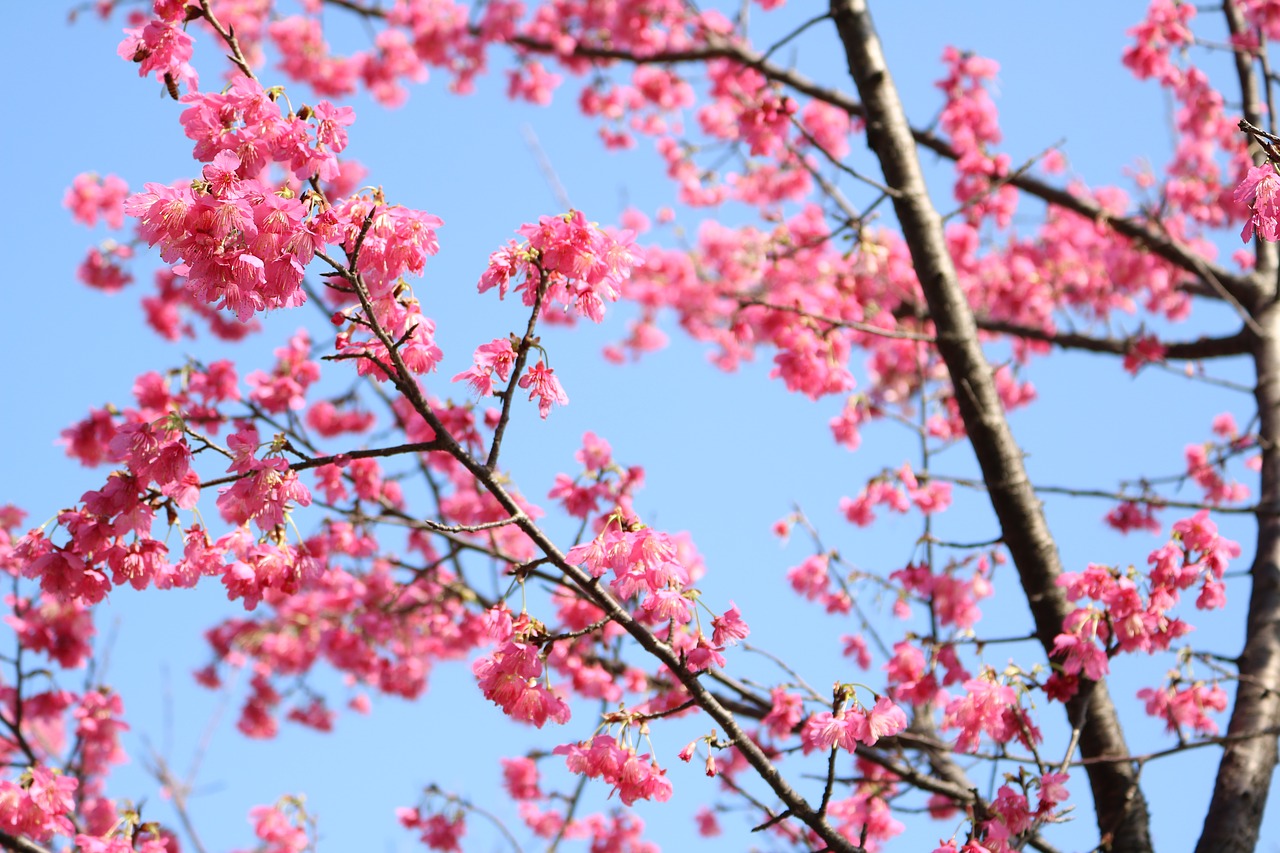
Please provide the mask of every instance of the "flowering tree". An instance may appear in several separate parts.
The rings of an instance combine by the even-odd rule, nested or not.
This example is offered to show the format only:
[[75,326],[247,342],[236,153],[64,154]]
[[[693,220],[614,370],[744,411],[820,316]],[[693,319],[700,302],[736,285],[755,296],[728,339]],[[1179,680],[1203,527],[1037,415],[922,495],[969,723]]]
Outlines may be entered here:
[[[109,594],[221,584],[238,611],[207,631],[216,662],[196,675],[212,689],[237,668],[249,676],[236,727],[248,737],[271,738],[282,720],[328,732],[338,700],[310,680],[328,670],[366,691],[417,700],[435,663],[463,660],[495,713],[526,729],[528,752],[504,758],[505,811],[430,785],[397,816],[429,849],[461,850],[469,822],[493,820],[512,848],[586,844],[593,850],[650,850],[635,803],[698,800],[702,835],[757,830],[774,849],[871,850],[890,844],[907,819],[937,821],[938,851],[1052,850],[1069,817],[1087,847],[1153,850],[1148,765],[1204,745],[1222,754],[1197,849],[1245,851],[1256,847],[1280,737],[1280,252],[1280,148],[1267,43],[1280,37],[1280,8],[1261,0],[1227,0],[1214,11],[1158,0],[1131,32],[1123,66],[1173,99],[1176,136],[1170,163],[1134,179],[1140,196],[1064,178],[1064,154],[1052,146],[1021,165],[1001,150],[992,61],[950,48],[942,56],[936,121],[910,124],[864,1],[844,0],[760,44],[748,36],[749,17],[786,14],[777,0],[727,15],[679,0],[541,2],[156,0],[145,8],[104,0],[95,11],[127,19],[118,52],[168,103],[192,149],[192,173],[171,184],[79,175],[64,199],[75,218],[121,232],[87,254],[78,277],[101,291],[124,288],[148,247],[163,263],[142,306],[157,335],[244,339],[268,312],[322,313],[328,324],[281,341],[272,366],[190,361],[137,376],[130,402],[95,409],[63,433],[68,455],[106,472],[100,485],[34,528],[14,506],[0,510],[0,565],[14,580],[6,620],[17,642],[0,682],[0,848],[169,852],[204,848],[180,801],[174,828],[148,818],[108,785],[126,723],[121,698],[93,674],[76,690],[69,675],[93,659],[94,610]],[[504,467],[504,440],[526,406],[551,430],[570,397],[553,365],[575,356],[542,339],[546,327],[602,322],[619,301],[631,312],[626,334],[603,358],[620,362],[663,347],[671,317],[727,371],[761,353],[790,392],[844,402],[829,428],[835,443],[857,451],[868,424],[896,424],[916,441],[917,459],[883,468],[839,503],[849,525],[882,525],[885,511],[918,520],[906,565],[856,566],[797,508],[775,528],[814,547],[777,578],[825,615],[804,642],[841,648],[847,662],[815,688],[796,662],[746,653],[751,613],[701,590],[714,578],[688,534],[660,527],[636,508],[644,471],[616,460],[607,440],[589,431],[538,504]],[[430,68],[462,94],[498,63],[512,97],[542,105],[567,88],[610,150],[650,144],[662,156],[695,240],[663,239],[673,211],[601,225],[579,210],[549,211],[490,254],[477,289],[524,307],[520,329],[494,322],[461,372],[444,371],[432,305],[413,289],[439,247],[440,218],[397,202],[395,188],[364,186],[353,95],[398,108]],[[1252,409],[1203,416],[1205,434],[1166,475],[1076,489],[1111,502],[1105,525],[1158,536],[1143,565],[1065,565],[1006,414],[1035,400],[1026,372],[1060,349],[1115,356],[1116,369],[1140,376],[1181,364],[1188,381],[1209,380],[1216,359],[1251,367]],[[254,850],[312,849],[312,817],[297,798],[253,810]],[[844,51],[848,78],[820,82],[775,59],[781,47],[823,34]],[[1200,612],[1235,607],[1245,628],[1240,654],[1215,653],[1190,634]],[[949,513],[979,502],[992,511],[990,535],[954,542],[942,533]],[[1129,705],[1169,734],[1164,749],[1140,754],[1120,726]],[[1244,546],[1220,535],[1215,518],[1230,512],[1254,520]],[[949,474],[935,457],[967,445],[979,477]],[[676,789],[667,768],[696,758],[711,781]],[[344,53],[327,46],[333,30],[355,24],[368,44]],[[926,187],[922,152],[948,163],[944,189]],[[1138,688],[1107,689],[1119,660],[1141,675]],[[985,599],[1019,615],[981,621]],[[1204,69],[1216,54],[1232,72],[1220,81]],[[1225,39],[1196,37],[1199,25],[1225,27]],[[748,815],[732,827],[713,806]]]

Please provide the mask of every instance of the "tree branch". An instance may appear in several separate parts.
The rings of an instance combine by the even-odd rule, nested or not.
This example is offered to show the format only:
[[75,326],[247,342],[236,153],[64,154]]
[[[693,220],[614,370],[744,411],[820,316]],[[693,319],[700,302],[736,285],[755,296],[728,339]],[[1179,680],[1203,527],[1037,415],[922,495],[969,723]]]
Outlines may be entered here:
[[[1049,531],[1040,504],[1027,479],[1020,448],[1012,437],[992,376],[978,340],[978,331],[949,254],[940,218],[928,195],[912,134],[864,0],[831,0],[831,10],[845,51],[849,70],[864,103],[868,143],[880,161],[886,183],[900,193],[891,200],[937,330],[937,347],[951,377],[961,415],[989,490],[991,501],[1035,619],[1037,636],[1048,655],[1071,607],[1056,582],[1062,571],[1055,543]],[[1149,816],[1133,768],[1122,765],[1101,765],[1088,768],[1101,836],[1111,836],[1117,850],[1150,851]],[[1079,692],[1066,704],[1070,720],[1081,722],[1083,755],[1127,753],[1116,711],[1103,683],[1082,683]]]
[[[1033,327],[987,318],[975,318],[976,325],[980,330],[1010,335],[1024,339],[1042,341],[1061,348],[1121,355],[1127,354],[1136,340],[1135,335],[1124,338],[1101,338],[1073,332],[1049,332]],[[1249,352],[1249,337],[1243,330],[1230,335],[1219,337],[1202,336],[1189,341],[1161,342],[1166,360],[1203,360],[1242,355]]]
[[27,839],[11,835],[3,831],[0,831],[0,848],[17,853],[52,853],[51,850]]

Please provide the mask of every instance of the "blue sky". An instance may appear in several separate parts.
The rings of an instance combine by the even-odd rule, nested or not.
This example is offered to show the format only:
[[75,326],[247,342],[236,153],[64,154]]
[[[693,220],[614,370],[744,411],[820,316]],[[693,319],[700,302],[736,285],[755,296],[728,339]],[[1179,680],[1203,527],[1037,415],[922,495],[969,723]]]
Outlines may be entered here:
[[[807,554],[800,538],[783,550],[768,528],[799,501],[834,546],[862,565],[888,570],[910,559],[916,519],[856,530],[839,520],[835,504],[877,470],[916,458],[911,440],[889,427],[869,428],[856,455],[833,447],[826,425],[841,401],[808,402],[766,379],[768,356],[736,375],[721,374],[671,326],[672,347],[637,364],[610,368],[597,357],[602,345],[624,335],[621,309],[602,328],[547,332],[546,340],[572,402],[544,423],[522,408],[510,434],[505,460],[525,494],[541,499],[589,429],[611,440],[619,461],[645,465],[649,482],[636,504],[652,525],[692,532],[711,570],[704,586],[710,600],[738,602],[760,645],[796,662],[815,686],[847,678],[830,639],[852,629],[791,600],[783,574]],[[134,375],[221,351],[206,341],[164,344],[142,327],[139,285],[112,296],[88,291],[73,279],[86,247],[107,234],[76,226],[61,206],[62,193],[79,171],[115,172],[135,188],[195,173],[174,105],[114,54],[120,27],[87,17],[69,27],[62,3],[25,3],[10,10],[2,38],[11,83],[0,96],[10,122],[0,141],[14,202],[5,207],[9,365],[0,417],[0,501],[16,501],[38,525],[102,479],[66,459],[54,442],[60,430],[108,400],[125,400]],[[150,797],[143,813],[167,814],[143,768],[150,744],[183,771],[209,725],[213,732],[190,805],[211,850],[248,846],[247,808],[301,790],[320,817],[321,850],[416,850],[390,814],[430,781],[484,804],[497,804],[498,757],[590,734],[517,731],[478,695],[466,667],[440,668],[423,702],[376,701],[372,717],[343,716],[333,737],[288,728],[272,743],[245,742],[232,728],[235,704],[193,686],[189,673],[207,660],[200,630],[237,611],[214,583],[194,592],[117,592],[99,617],[102,635],[111,638],[108,679],[122,691],[134,729],[125,742],[134,760],[116,775],[114,793]],[[358,97],[350,150],[392,200],[442,216],[441,251],[416,289],[447,356],[436,383],[467,367],[473,346],[516,327],[521,312],[473,288],[486,259],[521,223],[559,209],[524,139],[531,127],[575,206],[606,223],[631,204],[650,213],[675,199],[657,158],[646,150],[606,155],[575,110],[571,83],[547,110],[508,103],[499,77],[489,76],[470,99],[454,98],[435,77],[392,113]],[[933,88],[945,43],[993,57],[1003,66],[996,92],[1008,151],[1015,163],[1062,141],[1073,171],[1092,183],[1123,182],[1128,168],[1164,162],[1169,150],[1167,106],[1155,86],[1138,84],[1118,65],[1126,28],[1141,18],[1143,3],[1096,4],[1086,16],[1073,6],[1003,2],[939,2],[876,7],[888,58],[913,119],[925,123],[940,104]],[[1122,478],[1177,471],[1183,445],[1206,438],[1211,416],[1229,409],[1247,421],[1249,400],[1149,371],[1134,381],[1111,360],[1074,356],[1039,362],[1031,372],[1042,400],[1012,419],[1036,483],[1109,487]],[[1145,777],[1160,850],[1193,845],[1218,752],[1207,748],[1151,767]],[[1105,504],[1045,499],[1068,569],[1095,562],[1142,564],[1156,539],[1110,537],[1097,524]],[[681,767],[673,755],[687,741],[672,733],[660,741],[681,803],[641,810],[655,839],[676,850],[691,830],[687,815],[711,790],[698,769]],[[1134,689],[1159,677],[1161,663],[1135,660],[1112,682],[1135,751],[1169,743],[1131,699]],[[788,58],[812,75],[851,91],[835,39],[821,27]],[[300,325],[323,331],[309,312],[270,316],[267,333],[238,349],[242,370],[270,366],[270,350]],[[1234,585],[1236,608],[1204,623],[1198,633],[1206,646],[1235,654],[1244,587]],[[988,539],[996,531],[980,506],[943,515],[938,527],[953,539]],[[955,828],[923,821],[891,849],[918,849]],[[1028,625],[1022,609],[1003,597],[978,627]],[[740,817],[722,818],[733,834],[710,849],[744,849]],[[1208,312],[1186,332],[1231,329],[1229,316]],[[948,473],[972,474],[968,451],[960,447],[945,456]],[[497,849],[497,843],[476,824],[467,849]],[[1263,837],[1280,837],[1280,817],[1273,806]],[[1248,525],[1226,526],[1249,552]],[[1089,836],[1066,832],[1059,844],[1071,850]],[[679,223],[692,233],[699,216],[683,210]],[[855,155],[867,167],[864,145],[855,140]]]

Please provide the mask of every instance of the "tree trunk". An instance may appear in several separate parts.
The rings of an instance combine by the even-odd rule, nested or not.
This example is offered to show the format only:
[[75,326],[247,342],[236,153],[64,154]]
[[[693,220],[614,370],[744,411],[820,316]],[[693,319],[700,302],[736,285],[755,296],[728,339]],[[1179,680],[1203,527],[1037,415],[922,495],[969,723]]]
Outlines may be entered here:
[[[929,199],[912,136],[864,0],[831,0],[830,9],[845,50],[849,69],[864,106],[868,143],[880,161],[886,184],[894,191],[893,204],[936,329],[938,350],[948,370],[963,420],[1002,530],[1002,538],[1017,569],[1035,621],[1037,636],[1048,655],[1071,607],[1055,581],[1061,573],[1059,557],[1038,500],[1026,476],[1021,449],[1013,439],[986,360],[979,343],[972,312],[962,292],[945,243],[942,220]],[[1128,762],[1097,762],[1087,766],[1103,848],[1120,851],[1151,852],[1148,809],[1134,770]],[[1128,755],[1119,720],[1104,683],[1081,682],[1079,693],[1067,705],[1068,718],[1081,731],[1080,748],[1085,758]]]
[[1258,844],[1259,829],[1277,759],[1277,728],[1280,724],[1280,517],[1280,400],[1280,305],[1273,304],[1254,314],[1261,331],[1253,348],[1256,373],[1255,395],[1260,420],[1259,431],[1262,458],[1257,547],[1251,570],[1252,585],[1244,648],[1238,661],[1239,681],[1227,735],[1232,739],[1226,745],[1216,778],[1214,791],[1196,853],[1251,853]]

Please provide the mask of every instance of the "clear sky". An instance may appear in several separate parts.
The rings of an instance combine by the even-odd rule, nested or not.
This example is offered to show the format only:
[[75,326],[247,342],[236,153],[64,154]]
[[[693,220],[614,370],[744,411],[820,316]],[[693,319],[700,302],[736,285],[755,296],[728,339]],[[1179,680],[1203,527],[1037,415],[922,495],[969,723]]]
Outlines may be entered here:
[[[758,644],[796,663],[815,686],[846,678],[829,639],[852,629],[792,600],[783,575],[807,554],[803,542],[782,549],[768,528],[797,502],[821,525],[827,542],[869,568],[902,565],[910,556],[916,519],[856,530],[839,519],[835,505],[880,468],[915,459],[908,436],[887,426],[869,429],[855,455],[833,447],[826,424],[842,401],[808,402],[766,379],[768,359],[736,375],[722,375],[668,322],[673,346],[635,366],[607,367],[598,356],[602,344],[622,337],[625,311],[615,311],[603,328],[546,333],[572,404],[543,423],[524,408],[513,427],[506,460],[523,492],[540,500],[589,428],[611,441],[619,461],[645,465],[649,482],[636,505],[652,525],[692,532],[709,566],[706,595],[739,603]],[[86,17],[69,27],[63,2],[11,4],[0,36],[8,82],[0,91],[6,121],[0,140],[12,201],[3,206],[7,356],[0,420],[0,502],[18,502],[38,525],[101,481],[101,473],[80,469],[53,444],[60,430],[109,400],[125,401],[134,375],[222,351],[210,342],[161,343],[142,325],[138,285],[110,297],[79,286],[73,274],[87,247],[107,233],[76,226],[60,204],[64,190],[79,171],[116,172],[134,188],[194,174],[175,105],[115,54],[120,25]],[[210,729],[191,810],[212,850],[250,845],[247,808],[301,790],[320,817],[321,850],[409,851],[417,846],[390,813],[430,781],[499,807],[497,757],[590,734],[517,730],[480,696],[466,667],[440,668],[423,702],[376,701],[370,718],[344,714],[332,736],[285,727],[273,743],[247,742],[233,730],[235,704],[194,686],[189,673],[207,660],[201,629],[237,611],[214,582],[195,592],[116,592],[99,619],[103,638],[110,637],[108,680],[122,692],[133,729],[125,743],[134,760],[113,777],[117,796],[148,795],[146,813],[167,814],[144,770],[151,747],[182,773]],[[531,127],[575,206],[600,222],[613,222],[629,204],[650,213],[675,199],[652,152],[606,155],[575,108],[572,82],[548,110],[507,103],[501,78],[491,74],[468,99],[454,97],[437,78],[413,90],[407,107],[389,113],[358,97],[350,150],[395,201],[442,216],[441,252],[415,287],[447,356],[436,383],[467,367],[473,347],[516,326],[521,312],[474,293],[487,257],[522,223],[559,209],[524,136]],[[1118,65],[1126,28],[1140,20],[1144,3],[1044,4],[938,1],[872,4],[890,61],[913,119],[926,123],[941,103],[931,83],[943,74],[939,56],[947,43],[995,58],[1002,65],[997,94],[1007,149],[1016,164],[1062,141],[1073,171],[1091,183],[1122,182],[1139,163],[1162,164],[1169,153],[1168,107],[1154,85],[1139,85]],[[1031,373],[1043,399],[1013,419],[1036,483],[1107,488],[1126,478],[1179,471],[1184,445],[1206,439],[1212,415],[1228,409],[1247,421],[1249,400],[1149,371],[1135,382],[1112,361],[1074,356],[1038,363]],[[1160,850],[1187,849],[1195,842],[1219,752],[1211,747],[1154,765],[1144,774]],[[1047,499],[1049,517],[1069,570],[1094,562],[1142,564],[1156,539],[1111,537],[1097,524],[1107,505]],[[664,849],[681,850],[693,829],[686,816],[712,791],[697,768],[681,767],[674,754],[687,741],[671,734],[660,742],[678,793],[671,804],[641,810]],[[1132,692],[1159,677],[1160,663],[1136,660],[1112,682],[1135,751],[1167,746],[1161,724],[1142,715]],[[270,351],[299,325],[324,330],[308,310],[269,317],[268,333],[238,348],[242,372],[271,365]],[[819,31],[788,58],[813,75],[851,92],[834,37]],[[1200,642],[1228,655],[1238,652],[1244,586],[1236,583],[1235,607],[1200,628]],[[982,508],[945,514],[938,523],[954,539],[992,538],[993,521]],[[920,849],[956,827],[916,820],[896,849]],[[1027,627],[1021,607],[990,607],[979,629]],[[730,838],[707,849],[744,849],[738,815],[725,815]],[[947,473],[972,474],[969,452],[960,447],[947,457]],[[1229,317],[1209,313],[1196,320],[1195,332],[1231,329]],[[1280,800],[1274,795],[1263,838],[1280,838]],[[497,849],[497,843],[474,822],[468,849]],[[1249,526],[1225,526],[1250,553]],[[679,223],[692,233],[701,214],[681,210]],[[1089,836],[1067,833],[1059,843],[1070,850]],[[870,168],[861,140],[854,155]]]

